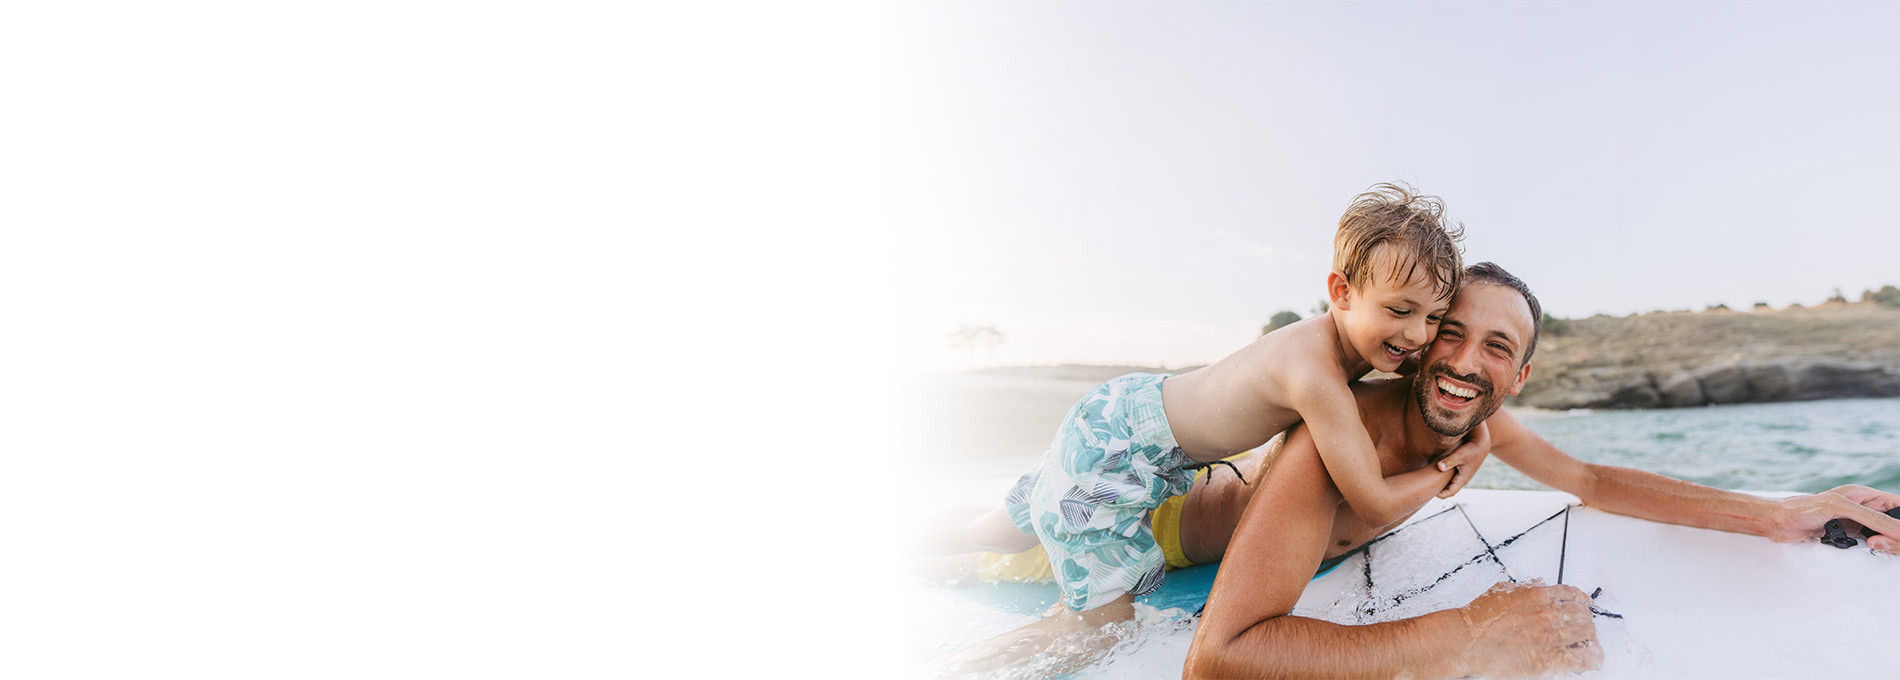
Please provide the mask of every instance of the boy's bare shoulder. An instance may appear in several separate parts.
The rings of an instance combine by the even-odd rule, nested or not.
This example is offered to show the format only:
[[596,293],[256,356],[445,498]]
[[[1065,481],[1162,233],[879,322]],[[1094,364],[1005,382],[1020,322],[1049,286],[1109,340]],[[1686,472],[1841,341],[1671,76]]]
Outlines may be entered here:
[[1276,376],[1283,385],[1308,385],[1316,381],[1344,385],[1347,377],[1342,368],[1337,332],[1329,316],[1321,315],[1294,323],[1261,339],[1265,345],[1256,355],[1258,373]]
[[1251,385],[1250,391],[1260,407],[1282,410],[1280,414],[1296,420],[1303,409],[1324,405],[1349,408],[1350,398],[1347,385],[1351,377],[1345,374],[1337,354],[1338,341],[1331,319],[1323,314],[1277,330],[1259,339],[1234,355],[1205,369],[1211,374],[1225,376],[1222,380],[1239,380]]

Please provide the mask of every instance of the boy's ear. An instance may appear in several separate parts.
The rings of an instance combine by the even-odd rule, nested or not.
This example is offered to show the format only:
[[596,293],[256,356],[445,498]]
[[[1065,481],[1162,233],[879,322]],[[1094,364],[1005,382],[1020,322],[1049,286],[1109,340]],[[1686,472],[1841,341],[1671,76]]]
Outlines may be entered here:
[[1350,294],[1351,290],[1344,272],[1334,269],[1327,277],[1327,291],[1329,306],[1344,310],[1350,310]]

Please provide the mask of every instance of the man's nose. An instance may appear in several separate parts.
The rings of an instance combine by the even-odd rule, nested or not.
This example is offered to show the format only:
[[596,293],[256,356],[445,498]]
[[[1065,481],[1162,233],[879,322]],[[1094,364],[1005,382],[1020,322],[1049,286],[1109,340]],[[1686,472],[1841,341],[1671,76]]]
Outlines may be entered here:
[[1468,376],[1475,375],[1480,370],[1480,363],[1476,354],[1476,343],[1467,342],[1458,344],[1453,350],[1453,354],[1445,359],[1448,365],[1455,373],[1461,376]]

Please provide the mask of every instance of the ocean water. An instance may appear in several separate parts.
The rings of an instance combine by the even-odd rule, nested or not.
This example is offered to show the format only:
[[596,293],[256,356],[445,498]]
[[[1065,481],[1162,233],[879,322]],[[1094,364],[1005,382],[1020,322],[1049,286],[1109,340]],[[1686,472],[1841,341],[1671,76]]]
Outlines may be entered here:
[[[1738,490],[1819,492],[1844,484],[1858,484],[1900,494],[1900,399],[1887,398],[1753,404],[1665,410],[1540,412],[1514,411],[1525,425],[1565,452],[1587,462],[1636,468],[1724,489]],[[1490,460],[1470,483],[1473,488],[1538,489],[1545,488],[1506,465]]]
[[[1858,484],[1900,494],[1900,397],[1712,406],[1691,409],[1571,411],[1512,410],[1526,426],[1570,455],[1586,462],[1631,467],[1729,490],[1819,492],[1844,484]],[[917,473],[933,482],[918,489],[918,500],[926,507],[997,503],[1010,484],[1040,458],[1060,410],[1056,409],[1046,428],[1033,428],[1013,441],[957,447],[963,458],[941,453],[942,459],[918,463]],[[1470,488],[1538,490],[1546,488],[1494,459],[1483,466]]]

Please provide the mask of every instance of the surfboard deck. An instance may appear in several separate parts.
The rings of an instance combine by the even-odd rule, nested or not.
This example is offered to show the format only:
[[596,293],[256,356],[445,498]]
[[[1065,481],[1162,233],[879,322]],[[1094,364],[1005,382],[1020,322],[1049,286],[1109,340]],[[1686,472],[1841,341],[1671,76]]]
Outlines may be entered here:
[[[1434,500],[1403,524],[1309,583],[1293,613],[1352,626],[1394,620],[1465,605],[1495,584],[1508,581],[1571,584],[1596,595],[1597,625],[1606,663],[1593,677],[1701,677],[1714,678],[1897,677],[1900,671],[1892,652],[1900,642],[1900,558],[1874,554],[1863,543],[1845,551],[1818,543],[1777,544],[1758,537],[1655,523],[1582,507],[1574,496],[1557,491],[1466,490],[1450,500]],[[1217,564],[1170,571],[1161,588],[1137,601],[1186,620],[1200,611],[1219,568]],[[1045,610],[1056,600],[1053,586],[1011,585],[985,587],[972,594],[994,606],[1028,614]],[[1191,625],[1163,634],[1192,637]],[[1186,638],[1162,645],[1185,652]],[[1084,675],[1116,676],[1111,666]]]

